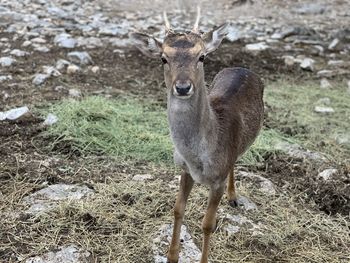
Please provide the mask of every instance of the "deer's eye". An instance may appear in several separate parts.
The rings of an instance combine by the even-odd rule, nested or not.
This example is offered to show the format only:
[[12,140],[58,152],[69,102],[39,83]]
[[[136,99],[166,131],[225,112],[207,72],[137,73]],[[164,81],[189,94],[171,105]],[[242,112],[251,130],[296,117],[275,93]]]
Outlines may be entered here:
[[205,55],[201,55],[199,58],[199,62],[204,62],[205,58]]
[[163,57],[161,57],[161,59],[163,63],[163,64],[167,64],[168,63],[166,59]]

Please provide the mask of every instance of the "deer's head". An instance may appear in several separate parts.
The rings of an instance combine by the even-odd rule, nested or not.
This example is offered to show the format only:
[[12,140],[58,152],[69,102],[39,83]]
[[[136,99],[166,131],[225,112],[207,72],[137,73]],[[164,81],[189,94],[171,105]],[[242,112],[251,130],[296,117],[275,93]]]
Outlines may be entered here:
[[165,12],[164,15],[166,30],[166,35],[163,42],[149,35],[140,33],[131,33],[130,37],[133,41],[136,47],[144,54],[150,57],[159,59],[164,65],[164,73],[166,85],[171,96],[182,99],[188,99],[200,89],[204,89],[204,76],[203,63],[206,55],[217,49],[221,42],[228,32],[228,24],[226,23],[212,31],[203,35],[199,32],[198,27],[200,12],[198,8],[197,18],[193,28],[190,32],[182,33],[175,33],[171,28]]

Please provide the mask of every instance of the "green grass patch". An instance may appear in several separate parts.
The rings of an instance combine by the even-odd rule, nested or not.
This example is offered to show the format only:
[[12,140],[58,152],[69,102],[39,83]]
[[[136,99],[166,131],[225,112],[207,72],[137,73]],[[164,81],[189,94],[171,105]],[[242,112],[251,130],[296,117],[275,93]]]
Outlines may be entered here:
[[[172,144],[170,139],[168,126],[165,109],[150,102],[148,103],[138,101],[133,99],[115,100],[110,100],[100,97],[88,97],[80,101],[72,100],[67,100],[53,106],[48,110],[58,116],[59,121],[55,124],[45,134],[56,138],[54,145],[61,143],[68,143],[74,150],[78,150],[85,154],[95,154],[99,153],[111,155],[118,157],[124,160],[132,159],[160,163],[172,164]],[[263,161],[263,156],[268,153],[274,152],[274,146],[278,141],[287,140],[282,135],[274,130],[263,130],[254,144],[250,149],[242,158],[241,162],[245,164],[251,165],[257,162]]]
[[[265,99],[267,104],[271,106],[268,122],[270,127],[282,131],[288,131],[307,148],[323,152],[331,156],[341,158],[350,154],[350,150],[349,143],[342,143],[340,137],[349,138],[350,124],[350,96],[346,93],[345,89],[340,88],[326,89],[320,89],[318,83],[295,84],[288,82],[279,81],[268,86],[265,93]],[[333,107],[334,113],[327,114],[315,113],[315,106]]]

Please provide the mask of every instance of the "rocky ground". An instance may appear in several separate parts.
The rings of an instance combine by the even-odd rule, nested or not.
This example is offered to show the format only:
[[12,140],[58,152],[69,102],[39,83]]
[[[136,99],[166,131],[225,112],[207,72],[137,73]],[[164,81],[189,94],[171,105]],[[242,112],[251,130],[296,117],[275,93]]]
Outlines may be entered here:
[[[115,162],[112,156],[83,156],[67,148],[47,150],[54,140],[40,138],[40,134],[59,120],[54,114],[43,119],[37,111],[66,98],[80,99],[90,95],[96,95],[111,99],[128,97],[154,101],[165,106],[164,86],[161,63],[144,57],[132,47],[127,35],[132,31],[144,31],[162,39],[164,32],[161,12],[167,9],[172,25],[178,30],[188,29],[194,19],[196,3],[152,1],[61,1],[29,0],[13,1],[1,0],[0,6],[0,207],[2,214],[0,221],[0,262],[165,262],[164,256],[171,230],[171,208],[177,186],[175,172],[167,167],[141,162]],[[266,156],[265,163],[251,167],[239,166],[237,171],[241,194],[241,208],[233,213],[226,205],[221,210],[217,233],[220,252],[227,254],[231,262],[350,262],[350,256],[343,247],[349,246],[349,234],[338,229],[349,229],[350,195],[349,156],[344,154],[336,160],[292,144],[278,146],[284,154]],[[350,98],[350,17],[348,0],[328,1],[235,1],[219,0],[214,6],[211,1],[202,1],[203,13],[200,30],[206,31],[222,22],[231,21],[230,33],[220,49],[210,56],[206,63],[206,75],[208,83],[221,68],[229,66],[245,66],[255,71],[269,84],[283,79],[293,83],[314,82],[322,91],[337,89]],[[337,254],[318,255],[299,252],[304,260],[280,256],[272,241],[282,235],[268,236],[268,229],[258,219],[280,205],[289,213],[300,213],[299,221],[310,221],[305,214],[310,214],[310,218],[321,218],[323,223],[309,228],[334,227],[335,241],[328,246]],[[200,243],[200,213],[183,230],[182,262],[192,262],[198,260]],[[254,239],[248,244],[232,245],[242,234],[255,236],[266,235],[266,244]],[[313,109],[318,114],[332,114],[336,110],[328,98]],[[158,212],[147,214],[140,224],[135,211],[128,208],[136,203],[139,212],[148,206]],[[206,193],[202,188],[193,200],[201,200],[200,207],[204,210]],[[319,242],[320,249],[332,233],[326,232]],[[344,133],[340,144],[349,146],[349,136]],[[249,248],[257,257],[244,256],[243,252]],[[267,119],[266,127],[283,125]],[[226,262],[219,256],[213,256],[212,262]],[[135,253],[129,249],[142,242]],[[232,247],[244,251],[234,255]],[[281,220],[288,220],[289,216],[281,213]],[[286,234],[293,244],[293,232]],[[148,226],[152,223],[155,230],[148,232]],[[190,207],[189,212],[197,211],[197,207]],[[313,212],[303,211],[305,205]],[[302,242],[302,234],[295,241]],[[146,192],[160,188],[152,194]],[[343,115],[350,121],[348,112]],[[256,189],[258,198],[252,194]],[[109,248],[109,242],[116,248]],[[123,214],[120,209],[128,211]]]

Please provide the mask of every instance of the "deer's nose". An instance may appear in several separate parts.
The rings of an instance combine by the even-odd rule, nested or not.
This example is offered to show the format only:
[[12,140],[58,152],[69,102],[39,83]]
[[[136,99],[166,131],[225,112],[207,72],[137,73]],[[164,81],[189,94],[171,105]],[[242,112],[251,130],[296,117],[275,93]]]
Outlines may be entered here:
[[187,81],[189,82],[181,82],[177,81],[175,85],[176,92],[177,92],[179,96],[183,96],[188,95],[188,94],[190,91],[192,87],[192,86],[191,82]]

